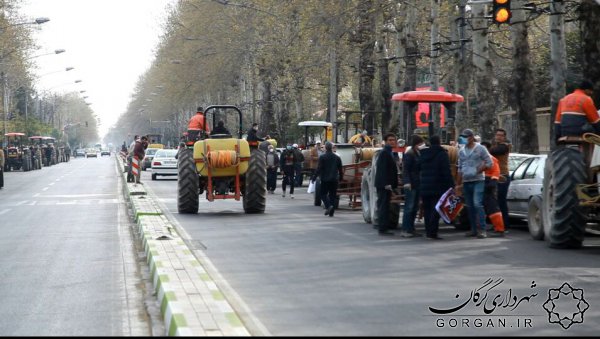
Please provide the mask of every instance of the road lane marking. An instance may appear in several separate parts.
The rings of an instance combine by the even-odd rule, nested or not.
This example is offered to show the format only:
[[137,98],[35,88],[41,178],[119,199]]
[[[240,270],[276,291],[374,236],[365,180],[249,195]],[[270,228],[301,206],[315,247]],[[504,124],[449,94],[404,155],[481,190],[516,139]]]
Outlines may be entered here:
[[55,184],[56,183],[50,183],[49,186],[51,186]]
[[41,193],[37,193],[32,196],[34,197],[39,197]]
[[27,200],[23,201],[21,201],[15,204],[17,205],[14,206],[19,206],[27,203],[29,201]]
[[8,209],[5,209],[5,210],[0,211],[0,215],[4,214],[12,210]]
[[48,187],[46,187],[42,189],[42,191],[46,191],[50,188]]

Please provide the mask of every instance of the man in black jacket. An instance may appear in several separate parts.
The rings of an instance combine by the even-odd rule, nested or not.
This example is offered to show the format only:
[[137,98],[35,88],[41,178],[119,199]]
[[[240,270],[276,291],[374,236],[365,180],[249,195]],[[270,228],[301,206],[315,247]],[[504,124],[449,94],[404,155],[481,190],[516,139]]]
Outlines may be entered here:
[[319,157],[317,169],[311,179],[314,182],[318,176],[321,178],[320,195],[326,209],[325,214],[333,217],[335,209],[335,202],[337,195],[337,189],[339,181],[343,176],[343,172],[341,159],[333,153],[333,144],[330,142],[326,142],[325,146],[326,152]]
[[389,231],[390,225],[389,215],[390,213],[390,203],[393,190],[398,187],[398,169],[392,153],[392,148],[396,146],[397,139],[395,135],[391,133],[384,135],[385,146],[378,156],[376,163],[375,186],[377,190],[377,201],[379,225],[379,235],[393,235],[393,233]]
[[435,206],[441,197],[446,191],[454,186],[454,181],[451,174],[449,157],[447,151],[441,146],[440,137],[435,135],[430,138],[430,147],[423,149],[419,160],[420,174],[420,183],[421,181],[420,191],[423,203],[426,233],[427,239],[438,240],[443,239],[438,236],[439,221],[440,217],[435,208]]

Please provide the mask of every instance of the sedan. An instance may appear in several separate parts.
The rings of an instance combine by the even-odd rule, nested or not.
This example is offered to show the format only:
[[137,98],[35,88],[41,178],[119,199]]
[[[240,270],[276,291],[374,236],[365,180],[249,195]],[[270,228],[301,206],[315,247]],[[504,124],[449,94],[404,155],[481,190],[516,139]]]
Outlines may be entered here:
[[142,163],[142,170],[145,170],[151,167],[152,161],[155,154],[159,149],[157,148],[150,148],[150,147],[145,150],[145,156]]
[[159,149],[155,154],[151,164],[152,174],[151,176],[152,180],[156,180],[158,175],[165,176],[177,176],[177,161],[175,157],[178,151],[174,149]]
[[76,150],[74,156],[77,157],[81,156],[84,157],[86,156],[86,152],[85,149],[81,149],[81,148]]
[[542,193],[545,162],[548,155],[534,155],[525,159],[516,167],[511,176],[511,182],[508,191],[507,198],[507,202],[510,216],[518,218],[527,218],[531,201],[533,197]]
[[95,149],[86,149],[85,154],[85,156],[86,158],[91,157],[96,157],[97,159],[97,150]]

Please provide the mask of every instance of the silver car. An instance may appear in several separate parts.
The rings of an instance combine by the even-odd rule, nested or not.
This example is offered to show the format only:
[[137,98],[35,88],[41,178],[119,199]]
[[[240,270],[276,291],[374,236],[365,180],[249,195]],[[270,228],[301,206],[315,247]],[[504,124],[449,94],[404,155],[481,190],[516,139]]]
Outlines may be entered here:
[[159,149],[155,154],[152,160],[151,164],[152,174],[151,176],[152,180],[156,180],[158,176],[177,176],[177,161],[175,157],[178,151],[174,149]]
[[530,205],[537,202],[537,199],[532,199],[536,196],[542,193],[544,170],[547,155],[532,155],[521,162],[512,173],[511,178],[511,182],[508,191],[507,198],[507,202],[510,216],[517,218],[527,218],[530,210]]

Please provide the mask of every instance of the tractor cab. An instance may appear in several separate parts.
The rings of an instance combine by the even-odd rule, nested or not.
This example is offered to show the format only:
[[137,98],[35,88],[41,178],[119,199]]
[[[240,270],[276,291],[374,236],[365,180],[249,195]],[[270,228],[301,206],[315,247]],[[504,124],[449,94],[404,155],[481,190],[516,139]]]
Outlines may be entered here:
[[18,170],[29,171],[31,168],[31,153],[29,149],[25,143],[26,139],[24,133],[14,132],[4,134],[7,139],[5,171]]

